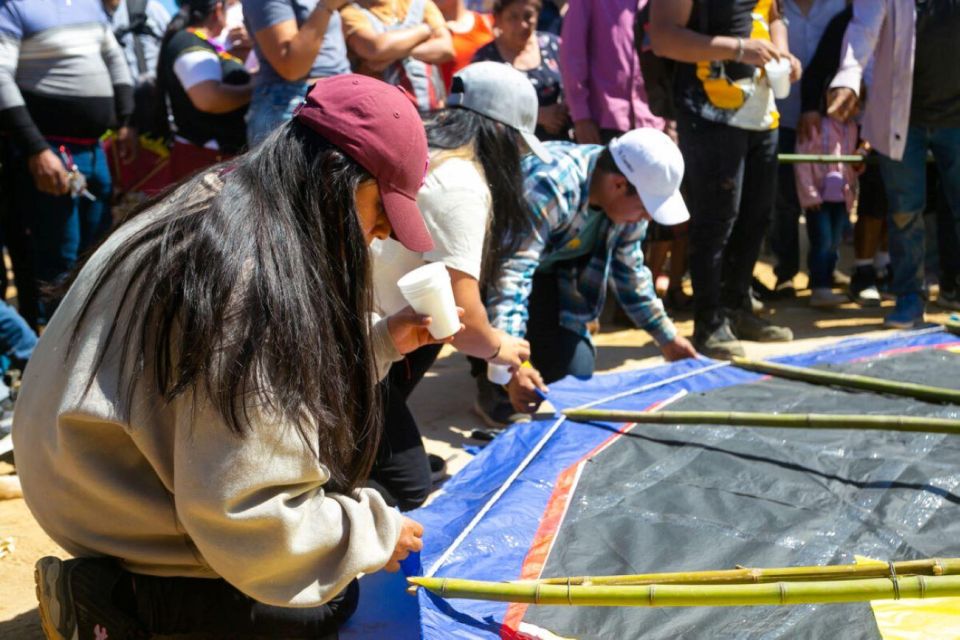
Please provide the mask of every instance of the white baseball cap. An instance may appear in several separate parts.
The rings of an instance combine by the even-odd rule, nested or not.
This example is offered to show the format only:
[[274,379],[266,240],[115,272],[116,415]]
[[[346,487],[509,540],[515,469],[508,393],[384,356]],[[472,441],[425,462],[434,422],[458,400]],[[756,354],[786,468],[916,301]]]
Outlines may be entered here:
[[654,221],[662,225],[669,226],[679,224],[688,220],[690,216],[680,191],[684,170],[683,158],[677,145],[664,133],[652,128],[641,128],[627,132],[609,143],[609,149],[616,165],[637,191],[645,207]]
[[484,61],[467,65],[453,76],[452,90],[446,101],[446,106],[465,108],[514,128],[521,136],[532,152],[545,162],[553,162],[552,156],[535,134],[538,106],[536,91],[525,74],[506,64],[490,61]]

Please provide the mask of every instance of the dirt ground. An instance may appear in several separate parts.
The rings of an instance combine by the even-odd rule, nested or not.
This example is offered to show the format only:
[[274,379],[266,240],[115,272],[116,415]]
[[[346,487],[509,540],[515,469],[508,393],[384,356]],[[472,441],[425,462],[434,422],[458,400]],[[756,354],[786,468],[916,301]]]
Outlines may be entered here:
[[[446,347],[437,363],[412,396],[411,407],[419,422],[429,451],[446,458],[450,475],[455,473],[469,462],[471,456],[462,447],[482,444],[470,438],[472,430],[484,426],[472,411],[474,384],[464,357]],[[13,539],[13,551],[0,558],[0,638],[7,640],[39,640],[44,638],[39,626],[33,580],[33,564],[39,557],[52,554],[66,555],[35,523],[22,499],[0,501],[0,549],[4,540]],[[807,304],[807,292],[794,300],[774,303],[765,313],[769,318],[794,329],[795,341],[784,344],[745,343],[748,357],[759,358],[805,351],[853,336],[883,335],[881,328],[882,314],[888,312],[891,303],[887,302],[883,310],[860,308],[852,304],[830,311],[814,311]],[[645,332],[621,326],[605,318],[596,341],[598,345],[598,372],[655,366],[663,360]],[[689,336],[692,332],[692,321],[688,314],[681,314],[676,318],[681,334]],[[929,305],[928,321],[941,323],[948,315],[933,305]],[[773,279],[769,267],[760,264],[758,276],[770,286]],[[0,464],[0,476],[12,473],[13,467]],[[798,285],[805,285],[804,276],[799,276]]]

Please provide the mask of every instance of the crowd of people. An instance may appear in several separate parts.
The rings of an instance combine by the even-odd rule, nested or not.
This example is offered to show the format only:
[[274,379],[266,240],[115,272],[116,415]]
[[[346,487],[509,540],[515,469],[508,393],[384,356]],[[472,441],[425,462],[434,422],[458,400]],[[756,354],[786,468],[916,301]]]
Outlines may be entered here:
[[[398,566],[422,545],[422,527],[402,514],[424,503],[439,465],[428,457],[407,399],[447,343],[468,356],[477,385],[476,412],[492,427],[502,427],[535,413],[554,380],[592,376],[597,362],[592,333],[610,291],[629,320],[650,334],[666,360],[744,355],[742,341],[790,341],[793,333],[762,315],[763,301],[795,295],[800,263],[799,222],[805,220],[811,306],[878,305],[886,293],[897,300],[884,326],[907,329],[923,322],[932,273],[939,281],[938,305],[960,309],[960,66],[960,0],[476,0],[13,0],[0,0],[0,236],[13,268],[18,304],[0,303],[0,369],[25,370],[12,429],[25,498],[40,525],[76,559],[43,558],[37,571],[41,618],[48,638],[117,638],[198,632],[231,637],[332,637],[358,605],[357,574]],[[412,311],[396,286],[401,275],[430,262],[446,266],[462,325],[452,337],[434,339],[429,318]],[[777,283],[768,290],[752,276],[765,240],[774,254]],[[935,210],[939,266],[926,264],[926,209]],[[856,247],[851,279],[838,270],[839,246],[851,234]],[[694,335],[679,336],[669,313],[691,309]],[[817,155],[817,162],[779,163],[777,154]],[[494,366],[509,372],[505,385],[487,373]]]

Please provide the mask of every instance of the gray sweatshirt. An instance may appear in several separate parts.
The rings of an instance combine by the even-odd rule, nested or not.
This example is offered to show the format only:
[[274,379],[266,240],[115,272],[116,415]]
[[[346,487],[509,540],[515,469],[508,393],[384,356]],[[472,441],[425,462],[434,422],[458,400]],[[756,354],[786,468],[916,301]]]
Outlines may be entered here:
[[[135,391],[130,411],[124,411],[126,399],[116,395],[120,348],[111,345],[88,393],[84,389],[98,351],[104,342],[130,271],[119,273],[107,282],[84,322],[80,341],[68,357],[66,349],[81,306],[104,262],[142,222],[134,221],[116,231],[89,261],[47,327],[26,370],[14,420],[13,436],[24,496],[37,521],[56,542],[76,556],[116,556],[130,571],[161,576],[221,577],[257,601],[280,606],[317,606],[333,597],[360,573],[377,571],[389,560],[399,536],[401,516],[374,491],[365,488],[349,496],[324,492],[330,474],[293,427],[264,414],[250,417],[253,423],[244,438],[232,433],[206,397],[190,393],[166,405],[156,394],[152,377],[146,373]],[[381,370],[398,357],[382,320],[374,328],[374,341]],[[195,196],[209,199],[223,184],[211,173]],[[163,205],[145,216],[162,215]]]

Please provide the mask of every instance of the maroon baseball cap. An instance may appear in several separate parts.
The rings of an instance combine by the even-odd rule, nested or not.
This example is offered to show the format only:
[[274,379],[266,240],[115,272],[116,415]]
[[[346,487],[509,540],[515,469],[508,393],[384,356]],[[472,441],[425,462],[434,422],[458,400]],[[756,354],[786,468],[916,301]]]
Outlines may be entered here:
[[363,75],[345,74],[318,80],[295,113],[295,118],[333,144],[362,166],[377,180],[384,208],[397,240],[412,251],[421,252],[432,250],[435,246],[415,200],[425,177],[428,161],[428,150],[423,123],[413,104],[399,87]]

